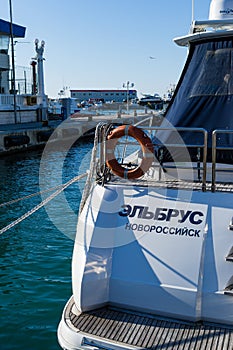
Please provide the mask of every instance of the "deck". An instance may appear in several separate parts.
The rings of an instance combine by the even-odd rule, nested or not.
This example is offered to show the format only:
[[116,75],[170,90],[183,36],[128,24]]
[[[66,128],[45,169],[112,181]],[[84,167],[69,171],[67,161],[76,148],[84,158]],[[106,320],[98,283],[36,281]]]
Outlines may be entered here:
[[[135,312],[114,308],[109,306],[77,315],[75,311],[73,299],[72,298],[66,310],[66,317],[72,325],[76,332],[80,332],[89,339],[86,345],[90,345],[94,346],[96,339],[108,341],[119,344],[124,348],[124,346],[140,349],[187,350],[233,350],[233,327],[213,324],[201,323],[183,322],[171,319],[167,319],[147,314],[136,314]],[[90,340],[90,336],[94,336],[93,342]]]

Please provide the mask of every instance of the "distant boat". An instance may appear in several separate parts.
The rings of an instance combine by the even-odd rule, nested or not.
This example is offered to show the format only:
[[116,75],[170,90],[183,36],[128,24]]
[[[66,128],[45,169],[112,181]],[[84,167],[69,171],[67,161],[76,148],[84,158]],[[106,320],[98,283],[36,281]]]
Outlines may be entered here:
[[163,103],[163,99],[158,95],[160,94],[155,94],[153,95],[147,95],[145,96],[140,99],[139,98],[138,104],[142,106],[158,105],[159,104]]
[[62,104],[60,100],[55,99],[51,99],[50,101],[49,99],[48,108],[48,115],[50,118],[61,117],[62,115]]
[[48,109],[48,114],[50,119],[52,119],[61,118],[66,119],[71,116],[83,110],[77,106],[77,102],[76,99],[68,97],[62,97],[64,98],[55,99],[51,99],[49,100]]
[[193,22],[192,32],[186,36],[175,39],[176,43],[189,47],[188,58],[170,105],[160,126],[156,126],[154,118],[150,117],[135,125],[99,124],[94,140],[94,144],[88,177],[81,202],[72,262],[72,295],[64,309],[58,329],[58,339],[62,348],[67,350],[82,349],[160,349],[233,350],[233,122],[233,82],[231,78],[233,67],[233,20],[229,11],[229,1],[212,0],[211,7],[219,4],[222,18],[218,19],[219,11],[214,11],[216,16],[206,21]]

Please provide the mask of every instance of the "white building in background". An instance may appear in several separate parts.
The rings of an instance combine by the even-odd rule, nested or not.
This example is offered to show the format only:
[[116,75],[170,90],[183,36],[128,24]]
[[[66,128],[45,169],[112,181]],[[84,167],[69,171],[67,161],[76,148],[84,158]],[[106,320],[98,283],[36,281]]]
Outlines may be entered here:
[[[38,40],[35,42],[37,57],[33,59],[32,70],[33,82],[30,87],[32,88],[28,91],[27,86],[26,70],[23,79],[18,79],[14,73],[15,69],[15,65],[12,59],[15,55],[14,47],[16,42],[14,39],[24,38],[26,29],[25,27],[0,19],[0,124],[18,124],[22,123],[47,121],[47,97],[44,91],[43,60],[44,42],[42,41],[40,46],[38,46]],[[13,45],[11,45],[11,40],[13,37]],[[23,86],[23,89],[19,88]]]
[[[83,101],[96,100],[102,100],[103,102],[112,101],[119,102],[123,102],[127,100],[127,89],[124,89],[120,90],[70,90],[71,96],[71,98],[75,98],[77,101],[79,103]],[[137,97],[137,91],[135,90],[128,90],[129,98],[129,100],[136,99]]]
[[[12,92],[11,90],[12,86],[9,85],[9,82],[12,82],[12,77],[10,77],[10,58],[9,54],[10,38],[11,31],[10,30],[10,23],[4,20],[0,19],[0,94],[8,94]],[[12,34],[14,38],[24,38],[26,29],[25,27],[14,24],[12,24]]]

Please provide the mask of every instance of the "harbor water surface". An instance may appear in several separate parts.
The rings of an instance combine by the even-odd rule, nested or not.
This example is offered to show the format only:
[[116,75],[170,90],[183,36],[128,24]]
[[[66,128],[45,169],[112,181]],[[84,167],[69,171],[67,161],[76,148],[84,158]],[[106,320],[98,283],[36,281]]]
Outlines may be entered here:
[[[0,350],[10,349],[56,350],[60,349],[57,340],[57,328],[65,303],[71,295],[71,261],[77,217],[82,189],[85,183],[85,179],[80,183],[74,183],[64,191],[63,196],[59,195],[46,206],[41,208],[32,215],[4,233],[0,237],[1,242],[0,247],[1,266],[0,311],[1,318],[0,329]],[[41,160],[43,156],[43,150],[9,156],[0,160],[1,175],[0,180],[0,204],[41,191],[39,176],[46,179],[48,187],[55,187],[61,184],[54,168],[56,164],[62,163],[62,183],[66,182],[89,167],[89,161],[93,140],[89,139],[76,143],[67,154],[62,149],[52,150],[46,154],[46,167],[41,167]],[[42,198],[39,195],[10,204],[0,206],[1,229],[41,202]],[[63,208],[64,197],[71,211]],[[43,198],[48,196],[53,192],[47,192]]]

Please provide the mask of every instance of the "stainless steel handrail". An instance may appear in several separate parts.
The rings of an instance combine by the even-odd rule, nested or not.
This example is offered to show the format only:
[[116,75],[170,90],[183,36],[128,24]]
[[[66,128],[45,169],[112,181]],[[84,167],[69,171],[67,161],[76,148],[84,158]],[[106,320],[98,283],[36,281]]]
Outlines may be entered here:
[[[147,131],[151,135],[154,130],[156,132],[155,137],[158,131],[162,131],[179,132],[177,133],[184,132],[190,132],[201,133],[203,138],[202,139],[198,144],[189,143],[191,144],[189,144],[182,142],[182,138],[179,134],[180,142],[180,143],[169,144],[169,143],[158,143],[155,145],[159,147],[162,146],[168,147],[192,148],[203,149],[203,154],[202,161],[198,159],[197,163],[203,163],[203,167],[198,166],[194,169],[198,169],[198,171],[203,171],[202,176],[202,190],[205,191],[206,189],[207,159],[207,143],[208,135],[207,131],[203,128],[185,128],[181,127],[175,128],[168,127],[152,126],[148,127],[137,125],[137,127],[142,128],[142,129]],[[129,142],[130,145],[135,144],[135,142]],[[179,168],[180,167],[176,164],[175,168]],[[125,144],[125,142],[120,142],[121,144]],[[104,142],[104,148],[107,146]],[[190,169],[190,166],[186,168],[186,169]],[[184,170],[185,167],[181,166]],[[105,149],[104,153],[107,151]]]
[[225,130],[217,129],[219,130],[214,130],[212,133],[212,187],[211,185],[212,192],[214,192],[216,188],[216,172],[223,171],[233,172],[233,167],[232,169],[228,169],[222,168],[216,169],[216,163],[217,151],[220,150],[232,150],[233,152],[233,145],[232,147],[226,146],[217,146],[217,135],[220,134],[232,134],[233,136],[233,130]]
[[[206,191],[207,166],[207,150],[208,132],[203,128],[197,128],[179,127],[175,128],[169,127],[149,127],[151,128],[147,128],[147,130],[166,131],[177,132],[179,133],[183,131],[185,132],[189,132],[202,133],[203,135],[203,142],[200,144],[189,144],[185,143],[179,144],[160,143],[159,146],[182,148],[202,148],[203,150],[203,161],[202,159],[203,166],[202,168],[198,167],[195,169],[202,170],[203,170],[202,179],[202,191]],[[190,167],[185,168],[190,170]],[[176,168],[180,168],[178,167],[176,166]],[[180,138],[182,139],[181,135]]]

